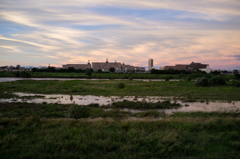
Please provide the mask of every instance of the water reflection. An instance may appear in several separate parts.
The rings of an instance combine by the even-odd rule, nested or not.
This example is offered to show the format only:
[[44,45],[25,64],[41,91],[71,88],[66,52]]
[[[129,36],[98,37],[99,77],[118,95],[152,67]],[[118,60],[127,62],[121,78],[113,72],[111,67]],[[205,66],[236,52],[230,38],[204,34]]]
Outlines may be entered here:
[[[107,96],[79,95],[71,95],[51,94],[53,95],[45,94],[38,94],[18,93],[12,93],[18,96],[20,97],[18,98],[6,99],[0,99],[0,102],[16,102],[39,103],[53,103],[66,104],[70,104],[74,103],[80,105],[88,105],[93,103],[97,103],[101,106],[102,105],[112,104],[111,103],[125,100],[132,101],[139,101],[150,102],[154,103],[159,101],[163,101],[169,98],[164,97],[154,96],[143,97],[131,96],[111,96],[105,97]],[[240,101],[236,101],[232,102],[228,101],[214,101],[188,102],[183,102],[174,98],[172,98],[172,102],[176,102],[182,105],[182,107],[175,109],[164,109],[164,110],[167,114],[171,114],[173,112],[185,112],[202,111],[206,112],[217,111],[230,111],[239,110],[240,108]],[[124,108],[126,109],[121,109],[121,111],[127,111],[136,112],[149,111],[147,110],[142,110],[130,109]],[[157,111],[163,111],[163,109],[157,109]]]
[[[36,81],[42,80],[40,81],[45,80],[49,80],[62,81],[77,80],[111,80],[109,79],[95,79],[79,78],[0,78],[0,82],[9,82],[21,80],[38,80]],[[132,80],[141,81],[165,81],[165,79],[134,79]],[[180,79],[170,79],[170,81],[180,81]],[[128,79],[114,79],[117,80],[130,80]]]

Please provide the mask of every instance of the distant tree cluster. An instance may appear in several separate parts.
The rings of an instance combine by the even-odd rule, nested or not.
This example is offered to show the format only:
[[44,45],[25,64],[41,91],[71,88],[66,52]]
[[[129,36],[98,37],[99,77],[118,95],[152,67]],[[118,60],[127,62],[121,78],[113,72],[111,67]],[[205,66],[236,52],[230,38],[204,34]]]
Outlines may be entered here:
[[111,67],[109,70],[109,72],[113,72],[111,73],[115,72],[115,68]]
[[153,74],[190,74],[191,72],[190,71],[180,70],[171,69],[165,70],[161,70],[151,69],[150,73]]
[[[49,67],[46,69],[42,69],[34,68],[33,67],[32,72],[54,72],[65,73],[63,72],[70,73],[72,72],[77,73],[83,73],[87,70],[77,69],[72,68],[74,67],[69,67],[68,69],[64,69],[62,68],[57,70],[55,67]],[[92,72],[94,71],[92,69],[88,69]]]
[[31,78],[31,74],[29,72],[25,71],[20,71],[22,72],[18,71],[16,72],[14,72],[15,77],[29,78]]

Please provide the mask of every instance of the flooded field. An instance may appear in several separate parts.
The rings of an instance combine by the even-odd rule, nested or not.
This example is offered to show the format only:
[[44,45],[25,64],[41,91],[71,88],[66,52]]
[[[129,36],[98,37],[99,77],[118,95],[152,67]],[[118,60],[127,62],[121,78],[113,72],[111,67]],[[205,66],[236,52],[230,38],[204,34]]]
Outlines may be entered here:
[[[38,94],[18,93],[12,93],[17,96],[17,97],[9,99],[0,99],[0,102],[16,102],[39,103],[51,103],[66,104],[70,104],[74,103],[78,105],[88,105],[94,103],[96,103],[100,105],[100,106],[105,105],[111,104],[115,102],[120,102],[126,100],[131,101],[135,101],[148,102],[155,103],[161,101],[170,100],[173,104],[173,102],[178,103],[182,105],[183,106],[179,108],[169,109],[157,109],[157,111],[163,111],[163,110],[168,114],[170,114],[174,112],[187,112],[202,111],[206,112],[217,111],[233,111],[240,110],[240,101],[212,101],[190,102],[185,102],[181,100],[173,98],[169,98],[156,96],[141,97],[133,96],[104,96],[82,95],[71,95],[51,94],[53,95],[45,94]],[[137,112],[148,111],[147,109],[143,110],[134,109],[130,109],[124,108],[125,109],[121,109],[121,111],[126,111]]]
[[[46,80],[50,80],[54,81],[54,80],[58,81],[62,81],[77,80],[111,80],[109,79],[95,79],[79,78],[0,78],[0,82],[9,82],[21,80],[34,80],[39,81]],[[141,81],[165,81],[165,79],[134,79],[132,80]],[[170,79],[170,81],[180,81],[180,79]],[[130,80],[128,79],[113,79],[116,80]]]

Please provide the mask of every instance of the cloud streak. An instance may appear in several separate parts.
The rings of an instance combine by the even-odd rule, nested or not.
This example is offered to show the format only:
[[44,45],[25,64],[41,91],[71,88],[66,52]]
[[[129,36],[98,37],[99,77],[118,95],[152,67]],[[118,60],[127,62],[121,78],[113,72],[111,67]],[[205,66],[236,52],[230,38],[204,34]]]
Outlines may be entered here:
[[[4,65],[10,65],[11,58],[14,63],[18,60],[23,65],[46,65],[50,63],[56,66],[60,66],[67,63],[85,63],[89,60],[94,61],[103,61],[107,58],[112,61],[117,60],[117,61],[146,67],[148,58],[153,58],[155,66],[161,66],[180,63],[189,63],[193,61],[197,62],[208,63],[214,68],[231,68],[237,65],[239,51],[240,23],[239,19],[240,15],[240,2],[236,0],[224,1],[226,0],[204,0],[199,2],[188,0],[149,1],[143,0],[124,1],[116,0],[112,1],[108,0],[98,0],[100,1],[86,0],[81,1],[73,0],[67,1],[59,0],[48,1],[44,0],[40,1],[27,0],[19,1],[10,0],[0,2],[0,31],[0,43],[1,57],[0,62]],[[220,61],[230,59],[228,58],[237,59],[223,63]],[[16,59],[12,58],[16,55]]]

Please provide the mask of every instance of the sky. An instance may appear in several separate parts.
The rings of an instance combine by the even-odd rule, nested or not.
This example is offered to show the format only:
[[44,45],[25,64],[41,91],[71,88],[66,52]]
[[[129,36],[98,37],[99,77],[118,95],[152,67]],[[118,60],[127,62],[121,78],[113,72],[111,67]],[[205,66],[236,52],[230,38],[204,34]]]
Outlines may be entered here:
[[122,62],[136,66],[147,66],[148,59],[153,59],[154,63],[154,67],[179,64],[189,64],[192,62],[200,62],[204,64],[209,64],[212,69],[229,69],[240,68],[240,1],[238,0],[135,0],[21,0],[0,0],[0,66],[20,64],[22,66],[49,66],[62,67],[63,64],[85,64],[89,60],[92,62],[104,62],[108,57],[109,62]]

